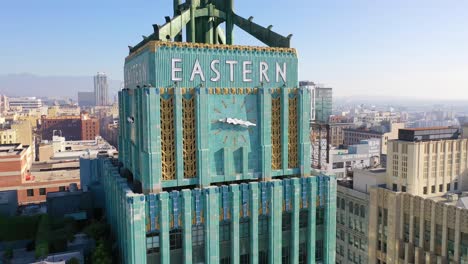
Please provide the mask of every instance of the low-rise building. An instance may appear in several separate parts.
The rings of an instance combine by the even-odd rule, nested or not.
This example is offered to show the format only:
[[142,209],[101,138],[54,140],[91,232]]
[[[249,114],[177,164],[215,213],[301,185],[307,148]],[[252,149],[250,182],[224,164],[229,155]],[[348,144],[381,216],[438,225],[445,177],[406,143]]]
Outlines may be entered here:
[[68,140],[88,140],[93,139],[100,134],[99,124],[99,120],[97,118],[89,116],[90,115],[85,112],[78,116],[63,116],[53,117],[41,116],[41,134],[43,140],[52,140],[52,137],[57,135],[65,137]]
[[350,128],[346,129],[343,129],[344,145],[349,145],[358,144],[362,140],[374,138],[379,139],[381,148],[381,154],[387,155],[387,151],[388,141],[398,138],[398,131],[406,126],[404,123],[391,123],[389,127],[385,130],[378,130],[380,131],[365,129],[354,129]]
[[327,166],[327,170],[328,172],[336,175],[337,179],[342,179],[350,175],[355,168],[366,168],[375,167],[380,164],[380,140],[376,139],[371,139],[367,140],[363,140],[358,144],[353,145],[349,146],[345,149],[334,149],[330,150],[329,164]]
[[66,141],[64,137],[54,136],[51,141],[42,141],[38,148],[39,150],[38,156],[40,162],[57,161],[71,161],[73,160],[78,161],[82,157],[89,157],[94,158],[100,155],[112,156],[117,155],[117,150],[100,136],[95,137],[93,140]]
[[355,128],[353,127],[356,126],[352,123],[331,123],[329,124],[330,128],[330,140],[329,145],[330,143],[332,147],[338,147],[344,144],[344,134],[343,129]]
[[0,144],[0,191],[7,190],[14,190],[14,188],[12,189],[9,187],[14,187],[22,184],[22,183],[30,174],[30,170],[32,165],[33,159],[32,148],[29,146],[24,146],[20,144]]
[[33,111],[39,109],[43,106],[43,103],[41,99],[34,97],[12,97],[10,98],[9,99],[9,104],[10,108],[16,108],[20,109],[25,112],[27,112],[33,110]]

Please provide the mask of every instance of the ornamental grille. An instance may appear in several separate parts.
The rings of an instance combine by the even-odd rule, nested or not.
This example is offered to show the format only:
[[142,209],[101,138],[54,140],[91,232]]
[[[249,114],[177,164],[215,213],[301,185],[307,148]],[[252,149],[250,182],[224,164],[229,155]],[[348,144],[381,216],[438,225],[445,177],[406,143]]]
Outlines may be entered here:
[[297,94],[297,90],[290,90],[289,100],[288,115],[288,155],[288,168],[298,168],[298,124],[297,119],[298,121]]
[[195,110],[195,97],[193,93],[194,89],[190,89],[187,94],[183,95],[182,101],[183,109],[182,107],[183,123],[183,150],[184,172],[184,178],[195,178],[197,169],[196,160],[196,135],[195,131],[196,127]]
[[281,97],[277,96],[276,98],[272,98],[271,117],[271,123],[272,151],[272,170],[278,170],[282,168],[281,137]]
[[175,180],[175,151],[174,118],[174,100],[173,93],[163,95],[160,97],[161,141],[161,148],[162,170],[162,180]]

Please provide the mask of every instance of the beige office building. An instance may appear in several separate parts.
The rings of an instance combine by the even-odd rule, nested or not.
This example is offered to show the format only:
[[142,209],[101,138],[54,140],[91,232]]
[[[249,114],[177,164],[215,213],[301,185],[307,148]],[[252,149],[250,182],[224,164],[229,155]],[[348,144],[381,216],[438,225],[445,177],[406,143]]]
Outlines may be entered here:
[[372,187],[370,194],[369,223],[369,263],[468,263],[468,192],[468,159],[467,155],[468,139],[459,139],[459,130],[454,128],[442,128],[411,129],[400,130],[398,140],[389,142],[386,181],[386,188]]
[[401,192],[395,192],[382,188],[372,188],[370,197],[369,240],[369,263],[415,263],[419,264],[428,263],[468,263],[468,209],[456,206],[456,198],[449,197],[423,197]]
[[0,144],[10,144],[17,143],[17,137],[16,130],[12,129],[1,129],[0,132]]
[[468,158],[467,153],[468,143],[468,139],[457,139],[455,140],[425,141],[416,142],[397,140],[389,143],[387,161],[387,188],[391,189],[395,191],[408,192],[415,195],[428,196],[439,196],[451,191],[468,190]]

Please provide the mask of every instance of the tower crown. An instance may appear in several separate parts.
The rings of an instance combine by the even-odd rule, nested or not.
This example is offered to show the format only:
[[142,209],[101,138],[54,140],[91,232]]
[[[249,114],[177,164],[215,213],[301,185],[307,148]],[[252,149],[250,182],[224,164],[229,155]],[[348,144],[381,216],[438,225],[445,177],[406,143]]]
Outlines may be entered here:
[[[183,42],[182,32],[185,28],[186,36],[185,41],[195,43],[222,44],[233,45],[233,33],[234,25],[240,28],[263,43],[270,47],[278,47],[289,48],[292,35],[285,37],[273,31],[271,25],[265,28],[253,22],[253,16],[246,19],[236,14],[233,8],[233,0],[186,0],[183,4],[181,0],[173,0],[174,13],[172,18],[165,16],[166,22],[164,25],[153,24],[153,28],[154,32],[149,36],[143,36],[143,40],[134,47],[129,46],[130,54],[148,42],[154,40]],[[225,33],[221,26],[225,22]]]

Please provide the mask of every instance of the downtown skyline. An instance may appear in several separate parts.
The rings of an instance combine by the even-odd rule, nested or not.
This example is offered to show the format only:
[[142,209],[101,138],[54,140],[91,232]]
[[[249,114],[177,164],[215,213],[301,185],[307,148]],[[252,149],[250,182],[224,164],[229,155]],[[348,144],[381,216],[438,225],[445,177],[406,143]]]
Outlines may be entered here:
[[[273,30],[284,35],[293,34],[292,45],[301,56],[299,62],[299,79],[308,79],[334,88],[336,96],[365,95],[371,93],[376,96],[418,97],[426,99],[468,99],[468,94],[465,90],[468,85],[467,65],[468,55],[466,48],[468,36],[462,32],[468,24],[468,18],[464,17],[463,11],[468,7],[468,3],[456,1],[414,1],[410,3],[403,1],[382,2],[376,3],[368,1],[295,1],[295,6],[285,7],[284,2],[263,0],[252,3],[236,1],[236,12],[254,15],[254,21],[264,26],[273,25]],[[16,74],[25,72],[41,76],[90,76],[97,71],[105,71],[112,80],[123,80],[123,58],[128,54],[128,46],[141,40],[141,35],[152,34],[151,24],[163,24],[161,17],[172,14],[171,6],[157,1],[140,1],[133,3],[118,1],[112,4],[108,2],[93,3],[89,1],[67,4],[56,1],[40,2],[24,1],[4,3],[0,15],[0,30],[12,40],[0,44],[0,56],[10,63],[0,64],[0,75]],[[244,45],[263,45],[236,27],[235,43]],[[275,14],[275,20],[271,21],[271,14]],[[28,6],[27,10],[22,7],[25,2]]]

